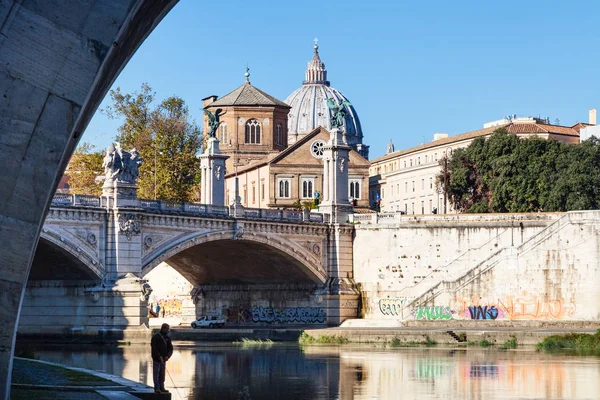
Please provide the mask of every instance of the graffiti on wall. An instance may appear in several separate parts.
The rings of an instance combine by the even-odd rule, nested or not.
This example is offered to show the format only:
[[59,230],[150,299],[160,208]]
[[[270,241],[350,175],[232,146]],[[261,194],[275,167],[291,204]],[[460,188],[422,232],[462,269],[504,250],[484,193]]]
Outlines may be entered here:
[[454,312],[449,307],[435,306],[427,306],[423,307],[418,307],[413,310],[414,315],[416,320],[448,320],[453,319]]
[[233,324],[246,324],[252,322],[252,312],[248,309],[242,306],[234,307],[227,307],[223,309],[222,314],[227,320],[228,323]]
[[388,316],[403,316],[402,311],[406,304],[408,298],[390,298],[386,299],[379,299],[379,309],[382,314]]
[[266,307],[254,306],[252,309],[252,321],[255,323],[266,323],[270,324],[275,323],[324,323],[326,320],[326,315],[323,309],[312,307],[293,307],[281,309]]
[[160,307],[159,317],[165,317],[182,316],[182,299],[178,298],[161,298],[163,299],[158,299],[157,303]]
[[504,313],[500,310],[493,306],[469,306],[468,311],[470,319],[475,320],[495,320],[500,317],[501,319]]
[[458,315],[466,319],[484,320],[489,319],[530,320],[555,320],[573,316],[576,310],[576,305],[563,299],[550,299],[546,300],[544,296],[530,295],[524,292],[519,296],[501,296],[483,297],[476,295],[469,297],[458,297],[451,303],[451,307],[456,310]]

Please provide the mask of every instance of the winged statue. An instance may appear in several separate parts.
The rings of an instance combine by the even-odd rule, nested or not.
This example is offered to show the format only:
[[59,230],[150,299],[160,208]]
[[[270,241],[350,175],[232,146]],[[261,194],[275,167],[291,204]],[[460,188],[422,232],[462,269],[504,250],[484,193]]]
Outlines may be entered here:
[[209,111],[210,110],[204,109],[203,110],[203,111],[207,116],[209,120],[208,123],[209,129],[208,136],[211,137],[216,137],[216,133],[217,129],[221,123],[220,118],[221,117],[227,113],[223,112],[221,108],[217,108],[214,114]]
[[351,103],[349,101],[345,100],[337,104],[333,99],[329,98],[328,97],[327,102],[328,107],[331,111],[330,124],[332,129],[337,128],[341,128],[343,125],[347,114],[345,110],[345,106],[351,106]]

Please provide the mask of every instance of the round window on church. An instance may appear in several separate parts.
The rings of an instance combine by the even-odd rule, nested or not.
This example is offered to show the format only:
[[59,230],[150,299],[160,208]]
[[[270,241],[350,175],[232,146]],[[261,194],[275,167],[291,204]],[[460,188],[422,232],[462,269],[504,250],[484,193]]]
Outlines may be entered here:
[[323,154],[323,150],[325,143],[325,142],[321,140],[317,140],[311,144],[311,153],[314,157],[318,158],[322,158]]

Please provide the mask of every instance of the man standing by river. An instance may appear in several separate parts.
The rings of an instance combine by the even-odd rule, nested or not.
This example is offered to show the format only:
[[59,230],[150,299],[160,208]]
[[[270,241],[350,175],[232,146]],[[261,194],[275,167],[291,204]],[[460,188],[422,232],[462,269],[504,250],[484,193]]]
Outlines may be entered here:
[[171,340],[168,336],[170,329],[170,325],[163,323],[159,332],[154,335],[151,340],[151,351],[153,362],[153,380],[155,393],[169,393],[164,386],[165,381],[166,363],[173,353],[173,348]]

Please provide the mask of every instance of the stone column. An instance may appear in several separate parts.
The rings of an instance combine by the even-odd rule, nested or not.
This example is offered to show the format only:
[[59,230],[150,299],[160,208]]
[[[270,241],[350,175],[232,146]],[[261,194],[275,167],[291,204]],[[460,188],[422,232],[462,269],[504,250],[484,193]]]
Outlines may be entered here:
[[324,165],[323,200],[318,209],[325,214],[330,214],[330,223],[346,223],[348,219],[348,215],[353,212],[353,208],[349,201],[348,178],[348,174],[349,152],[351,147],[347,145],[343,131],[337,128],[333,128],[330,133],[330,139],[324,147],[323,157]]
[[221,206],[225,206],[225,162],[229,157],[221,153],[219,147],[219,141],[214,137],[209,137],[206,150],[200,157],[201,169],[201,203]]

